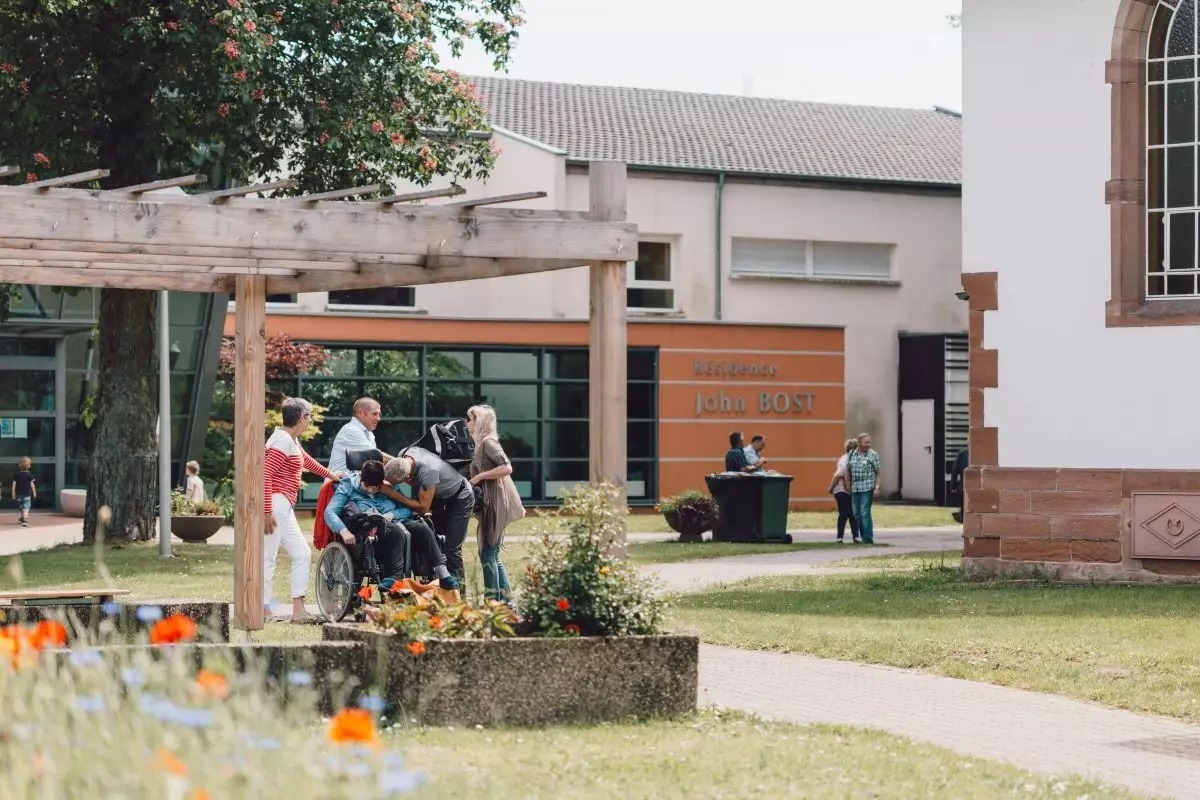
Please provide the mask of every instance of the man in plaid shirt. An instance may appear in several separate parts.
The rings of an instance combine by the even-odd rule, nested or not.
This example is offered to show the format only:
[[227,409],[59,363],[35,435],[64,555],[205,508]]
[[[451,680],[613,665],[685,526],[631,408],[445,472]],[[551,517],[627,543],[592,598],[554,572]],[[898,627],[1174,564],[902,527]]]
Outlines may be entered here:
[[881,459],[878,453],[872,449],[872,441],[869,434],[863,433],[857,437],[858,447],[848,455],[848,468],[851,479],[850,489],[852,513],[858,523],[861,539],[864,544],[873,544],[872,501],[879,493],[879,480]]

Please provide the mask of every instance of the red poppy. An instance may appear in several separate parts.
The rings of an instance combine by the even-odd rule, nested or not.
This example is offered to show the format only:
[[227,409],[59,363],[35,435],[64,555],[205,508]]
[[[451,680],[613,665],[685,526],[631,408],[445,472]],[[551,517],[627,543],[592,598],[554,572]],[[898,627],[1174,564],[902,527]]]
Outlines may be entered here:
[[189,641],[195,638],[197,634],[197,625],[189,617],[176,613],[155,623],[150,631],[149,638],[151,644],[155,645],[172,644],[184,641]]
[[362,586],[358,591],[358,596],[365,601],[371,601],[373,594],[373,590],[368,586]]
[[567,611],[570,607],[569,601],[565,598],[560,597],[556,602],[556,607],[558,611],[563,612]]

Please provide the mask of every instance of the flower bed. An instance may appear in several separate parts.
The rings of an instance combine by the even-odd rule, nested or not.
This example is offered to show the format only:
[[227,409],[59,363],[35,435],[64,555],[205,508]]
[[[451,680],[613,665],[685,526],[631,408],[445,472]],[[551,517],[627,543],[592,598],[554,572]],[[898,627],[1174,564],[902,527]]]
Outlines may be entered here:
[[230,620],[229,603],[219,602],[177,600],[160,602],[130,603],[117,602],[101,605],[71,604],[3,607],[0,611],[8,623],[35,623],[44,619],[53,619],[64,623],[72,631],[86,631],[96,635],[101,634],[101,626],[105,627],[104,634],[119,633],[126,637],[136,636],[142,630],[148,629],[159,619],[177,614],[186,617],[197,625],[201,639],[213,642],[229,642]]
[[337,624],[323,626],[325,641],[358,642],[369,646],[377,691],[405,718],[436,725],[513,725],[534,726],[583,721],[613,721],[630,717],[667,716],[689,713],[696,708],[698,680],[698,637],[679,635],[600,637],[533,637],[473,639],[429,639],[416,646],[399,634],[361,625]]

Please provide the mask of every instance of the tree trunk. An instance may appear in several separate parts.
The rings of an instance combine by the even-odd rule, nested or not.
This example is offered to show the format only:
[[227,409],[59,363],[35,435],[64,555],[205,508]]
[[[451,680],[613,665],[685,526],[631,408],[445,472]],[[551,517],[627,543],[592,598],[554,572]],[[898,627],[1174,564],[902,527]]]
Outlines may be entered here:
[[157,511],[157,365],[156,352],[157,298],[154,291],[102,289],[98,325],[98,383],[95,404],[96,419],[90,465],[83,541],[95,541],[98,511],[106,505],[112,513],[105,534],[107,539],[144,541],[154,537]]

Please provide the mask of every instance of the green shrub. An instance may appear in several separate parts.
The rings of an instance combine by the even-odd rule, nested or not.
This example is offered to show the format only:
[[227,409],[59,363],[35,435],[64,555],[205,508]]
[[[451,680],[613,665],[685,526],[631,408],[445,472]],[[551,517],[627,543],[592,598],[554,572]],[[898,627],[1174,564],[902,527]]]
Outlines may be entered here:
[[[560,509],[537,526],[543,534],[531,557],[527,570],[526,584],[516,600],[525,623],[543,635],[646,635],[660,633],[666,606],[655,585],[625,561],[609,554],[611,544],[624,528],[624,518],[628,513],[619,490],[608,484],[581,486],[565,495]],[[549,532],[564,527],[567,536],[556,536]]]

